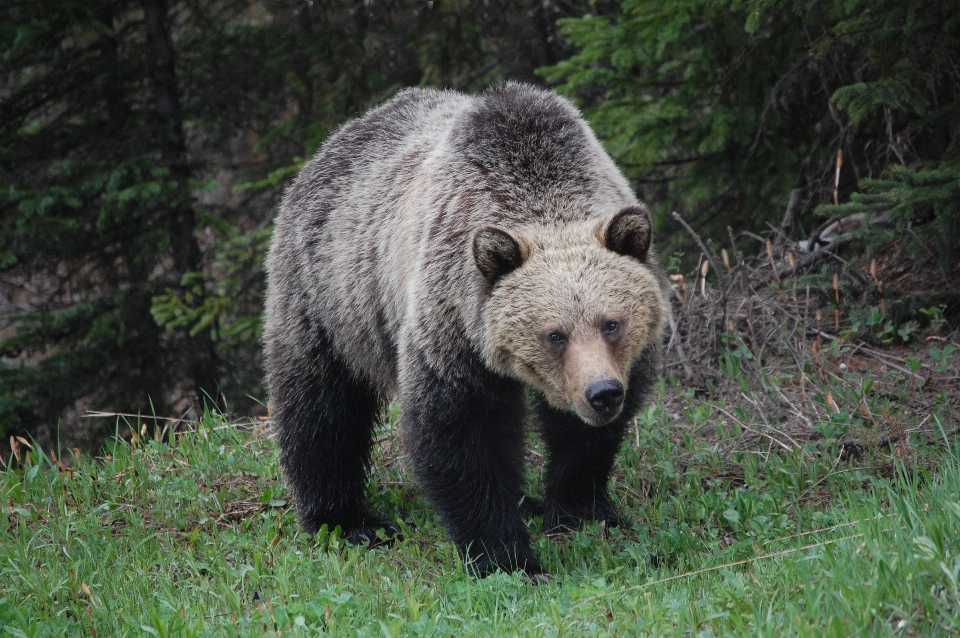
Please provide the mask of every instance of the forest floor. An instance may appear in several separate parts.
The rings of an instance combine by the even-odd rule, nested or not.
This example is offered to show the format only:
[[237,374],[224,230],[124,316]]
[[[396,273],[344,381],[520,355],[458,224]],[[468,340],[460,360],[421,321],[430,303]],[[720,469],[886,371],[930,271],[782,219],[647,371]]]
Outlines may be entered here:
[[[263,423],[233,423],[211,413],[189,429],[117,439],[102,458],[66,451],[70,464],[19,441],[0,476],[0,636],[403,635],[685,635],[922,636],[960,634],[960,444],[955,435],[957,416],[943,394],[915,389],[920,382],[897,370],[860,362],[840,344],[821,349],[826,381],[813,376],[806,393],[823,413],[811,418],[818,436],[789,431],[771,415],[757,416],[754,397],[745,391],[739,404],[697,397],[698,391],[678,382],[660,383],[653,403],[639,415],[619,460],[611,490],[630,524],[610,531],[595,526],[553,539],[540,533],[540,520],[529,520],[536,550],[557,581],[536,587],[519,575],[500,573],[478,580],[467,575],[434,510],[413,486],[395,432],[396,408],[383,428],[371,491],[376,509],[401,522],[405,538],[389,550],[349,546],[330,533],[312,537],[300,533],[279,475],[276,450]],[[830,385],[827,373],[843,363],[874,383]],[[539,482],[539,445],[531,433],[530,480],[534,493]],[[907,410],[910,401],[932,401],[931,410]],[[862,400],[868,410],[849,408]]]
[[[344,544],[335,533],[300,534],[280,475],[268,420],[244,421],[209,413],[188,426],[117,416],[117,437],[98,458],[78,450],[41,450],[26,440],[15,441],[0,475],[0,636],[411,635],[649,635],[948,636],[960,634],[960,351],[939,306],[925,307],[926,323],[895,322],[883,295],[843,324],[822,294],[772,259],[768,273],[761,265],[729,268],[712,288],[691,278],[677,289],[663,376],[649,405],[637,415],[619,459],[610,490],[629,524],[613,530],[594,526],[555,538],[543,534],[539,518],[528,520],[536,551],[556,581],[535,586],[517,574],[497,573],[481,580],[469,577],[430,504],[414,486],[395,427],[400,408],[393,405],[382,427],[369,489],[376,509],[401,523],[404,539],[390,548],[367,549]],[[542,465],[539,440],[530,434],[529,483],[537,495]],[[825,295],[843,304],[839,283]]]

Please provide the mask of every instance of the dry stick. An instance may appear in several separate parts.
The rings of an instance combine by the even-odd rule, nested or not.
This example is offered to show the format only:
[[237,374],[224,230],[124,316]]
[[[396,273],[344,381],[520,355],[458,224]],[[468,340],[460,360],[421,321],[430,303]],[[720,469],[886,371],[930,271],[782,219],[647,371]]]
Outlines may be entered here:
[[819,307],[816,312],[817,338],[811,346],[814,362],[819,376],[822,381],[826,380],[821,363],[820,362],[819,354],[821,346],[821,334],[826,334],[821,332],[821,325],[822,315]]
[[739,234],[753,239],[763,244],[766,240],[766,238],[749,231],[743,229]]
[[[88,410],[86,414],[82,415],[81,418],[96,418],[119,417],[123,417],[139,419],[145,418],[142,414],[123,413],[113,412],[105,412]],[[179,421],[183,419],[183,417],[164,417],[151,415],[146,418],[165,421]]]
[[839,204],[838,198],[839,196],[839,182],[841,169],[843,162],[843,155],[842,146],[838,150],[836,158],[836,164],[834,184],[833,195],[833,202],[835,206]]
[[789,406],[791,411],[809,426],[811,425],[811,421],[804,413],[800,412],[783,392],[777,384],[771,384],[771,385],[784,402]]
[[[737,270],[737,274],[735,282],[739,288],[742,299],[747,296],[745,281],[745,273],[747,266],[744,261],[742,253],[737,249],[732,227],[727,226],[727,231],[731,244],[731,248],[734,252],[734,256],[737,262],[735,267]],[[726,305],[724,305],[724,314],[726,317]]]
[[876,263],[876,259],[871,259],[870,273],[877,287],[878,292],[880,295],[880,299],[881,313],[884,318],[886,316],[885,301],[883,294],[882,285],[877,275]]
[[799,204],[800,189],[793,189],[790,193],[784,216],[779,226],[776,230],[776,238],[774,242],[774,252],[780,253],[783,247],[789,239],[790,231],[791,233],[795,220],[795,212]]
[[776,281],[778,285],[782,287],[782,283],[774,258],[773,250],[771,242],[768,240],[766,240],[765,245],[766,254],[768,255],[769,261]]
[[[795,350],[789,350],[789,351],[795,362],[801,374],[800,377],[798,390],[800,395],[801,405],[804,415],[807,416],[808,403],[805,391],[805,386],[806,376],[804,366],[800,362]],[[809,285],[807,288],[807,296],[809,301]],[[804,312],[806,316],[806,306]]]
[[[813,460],[813,457],[811,453],[804,449],[802,445],[787,433],[770,425],[769,422],[765,421],[767,427],[777,433],[783,436],[806,456],[809,460]],[[756,399],[752,399],[745,394],[741,392],[741,396],[750,403],[764,416],[765,412],[762,407]]]
[[951,340],[940,336],[935,335],[931,335],[926,337],[925,341],[931,341],[931,340],[952,345],[956,348],[960,349],[960,343]]
[[743,264],[743,256],[741,252],[737,250],[735,240],[731,226],[727,226],[728,237],[731,243],[731,248],[734,253],[734,257],[737,263],[736,266],[738,267]]
[[753,320],[748,319],[755,316],[755,307],[756,295],[750,295],[747,299],[748,306],[747,315],[748,318],[747,325],[749,329],[751,341],[755,347],[760,343],[756,331]]
[[[678,212],[674,211],[670,215],[684,227],[694,240],[707,258],[715,264],[721,263],[715,253],[706,246],[700,237],[689,225]],[[725,275],[720,268],[715,268],[719,280],[721,285],[725,287],[726,281]]]
[[771,543],[777,543],[814,534],[826,532],[841,528],[853,526],[862,523],[873,520],[879,520],[887,517],[888,515],[880,514],[875,517],[846,522],[828,527],[811,530],[779,538],[775,538],[764,541],[761,545],[761,549]]
[[797,277],[796,273],[797,261],[795,256],[792,251],[788,253],[788,260],[790,264],[791,269],[793,272],[793,279],[791,288],[794,301],[796,301],[796,291]]
[[[808,253],[796,260],[796,265],[779,273],[780,277],[785,277],[796,276],[798,272],[802,270],[827,256],[834,256],[829,250],[819,250],[819,251]],[[753,282],[753,289],[755,290],[766,284],[774,278],[772,272],[767,276],[760,276],[757,281]]]

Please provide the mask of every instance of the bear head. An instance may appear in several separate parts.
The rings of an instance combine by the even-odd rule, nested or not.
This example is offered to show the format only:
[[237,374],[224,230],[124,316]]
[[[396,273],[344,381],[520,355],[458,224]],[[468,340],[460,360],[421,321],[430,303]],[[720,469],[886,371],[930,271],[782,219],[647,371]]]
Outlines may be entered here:
[[620,415],[632,365],[644,349],[654,344],[660,337],[666,314],[659,278],[650,264],[651,222],[646,208],[633,204],[606,218],[523,227],[519,229],[483,228],[473,236],[473,258],[488,287],[482,316],[484,324],[483,353],[489,365],[500,373],[524,381],[541,392],[552,406],[573,411],[587,424],[600,427]]

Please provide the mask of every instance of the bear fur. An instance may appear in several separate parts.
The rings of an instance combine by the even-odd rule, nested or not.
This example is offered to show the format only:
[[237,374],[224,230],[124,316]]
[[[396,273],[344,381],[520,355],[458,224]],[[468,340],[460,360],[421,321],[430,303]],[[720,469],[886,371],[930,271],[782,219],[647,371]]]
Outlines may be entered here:
[[650,247],[651,218],[574,106],[554,93],[511,82],[475,96],[436,90],[408,90],[343,127],[328,139],[287,190],[277,218],[269,257],[265,332],[265,358],[281,465],[304,531],[339,525],[349,540],[376,542],[378,529],[394,535],[399,527],[367,509],[367,477],[374,427],[387,401],[400,398],[400,431],[419,485],[435,505],[453,541],[473,573],[519,569],[534,577],[543,573],[518,507],[523,498],[525,387],[534,390],[533,409],[547,454],[543,504],[544,528],[549,531],[576,527],[586,521],[620,521],[607,493],[608,478],[627,425],[641,405],[655,377],[665,309],[663,280]]

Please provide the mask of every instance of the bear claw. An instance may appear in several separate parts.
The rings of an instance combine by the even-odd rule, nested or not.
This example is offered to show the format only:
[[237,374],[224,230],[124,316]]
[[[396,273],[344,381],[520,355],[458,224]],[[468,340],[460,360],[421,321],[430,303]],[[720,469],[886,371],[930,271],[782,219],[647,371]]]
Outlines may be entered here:
[[602,522],[607,529],[624,525],[624,521],[612,505],[605,502],[598,502],[588,507],[564,508],[558,506],[548,507],[544,515],[544,530],[547,535],[555,535],[579,531],[587,523]]
[[403,539],[401,528],[394,521],[385,520],[372,522],[370,524],[342,530],[343,539],[355,545],[365,545],[371,548],[382,547],[391,547],[394,543]]
[[545,572],[539,572],[541,573],[527,574],[524,575],[531,585],[537,586],[538,585],[548,585],[556,582],[556,578],[552,574]]

